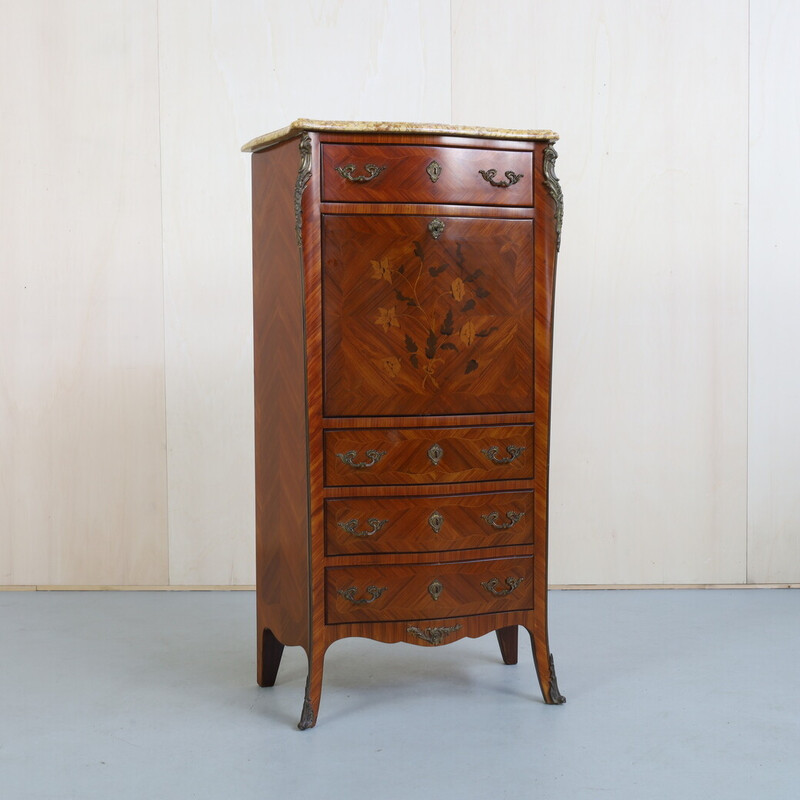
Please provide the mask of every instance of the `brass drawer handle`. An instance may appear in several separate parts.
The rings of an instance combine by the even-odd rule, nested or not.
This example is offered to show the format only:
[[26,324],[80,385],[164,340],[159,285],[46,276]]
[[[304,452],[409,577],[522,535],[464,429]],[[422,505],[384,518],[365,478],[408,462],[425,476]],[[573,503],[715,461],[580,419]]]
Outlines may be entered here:
[[507,180],[505,181],[495,181],[494,179],[497,174],[497,169],[490,169],[488,170],[479,170],[479,174],[492,186],[498,188],[506,188],[519,182],[524,176],[523,174],[517,174],[512,171],[507,171],[504,173]]
[[367,598],[356,599],[355,595],[358,591],[358,587],[352,586],[346,589],[339,589],[337,593],[355,605],[365,605],[373,602],[381,596],[387,587],[378,587],[371,585],[366,587],[365,593],[371,596]]
[[494,596],[499,597],[505,596],[511,593],[520,585],[524,578],[518,578],[508,577],[504,580],[509,589],[499,590],[495,589],[500,582],[498,578],[494,578],[486,582],[482,582],[481,586]]
[[450,627],[427,627],[424,631],[415,626],[409,626],[406,631],[425,641],[433,645],[437,645],[441,644],[446,636],[461,629],[461,624]]
[[521,455],[525,451],[526,447],[522,446],[509,445],[505,448],[510,457],[504,458],[498,458],[499,446],[494,446],[480,451],[494,464],[507,464],[513,461]]
[[435,218],[427,226],[429,231],[434,239],[438,241],[438,239],[445,228],[445,224],[441,219]]
[[345,453],[336,453],[337,457],[345,464],[357,469],[364,469],[372,467],[380,461],[387,451],[379,451],[372,449],[368,449],[365,454],[371,460],[367,462],[356,462],[357,450],[348,451]]
[[481,515],[481,518],[487,522],[492,527],[498,530],[504,530],[513,527],[516,523],[520,521],[525,514],[525,512],[508,511],[505,516],[510,521],[502,524],[498,524],[497,521],[501,513],[496,511],[488,514]]
[[377,532],[389,521],[387,520],[380,520],[376,518],[369,518],[366,524],[372,525],[371,529],[361,531],[355,530],[359,524],[359,519],[352,519],[345,522],[339,522],[337,525],[350,534],[357,537],[366,537],[374,535]]
[[379,166],[372,164],[366,164],[365,169],[368,175],[355,176],[352,174],[356,168],[356,164],[350,164],[342,167],[336,167],[336,171],[343,177],[351,182],[360,183],[368,182],[379,176],[386,168],[386,166]]

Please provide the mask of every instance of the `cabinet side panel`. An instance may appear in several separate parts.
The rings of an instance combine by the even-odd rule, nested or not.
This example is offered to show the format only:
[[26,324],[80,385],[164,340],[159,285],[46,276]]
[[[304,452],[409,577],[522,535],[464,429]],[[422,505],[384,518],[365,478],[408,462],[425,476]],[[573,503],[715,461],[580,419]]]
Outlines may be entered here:
[[308,551],[308,485],[303,297],[301,265],[295,231],[294,196],[300,158],[297,138],[253,156],[253,269],[256,513],[257,601],[259,631],[268,627],[283,644],[307,646],[309,618]]

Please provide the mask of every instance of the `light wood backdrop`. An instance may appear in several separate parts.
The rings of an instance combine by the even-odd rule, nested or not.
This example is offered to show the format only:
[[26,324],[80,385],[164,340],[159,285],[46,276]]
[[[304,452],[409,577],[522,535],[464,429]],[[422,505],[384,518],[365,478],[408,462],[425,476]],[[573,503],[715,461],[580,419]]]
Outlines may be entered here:
[[254,581],[249,161],[238,146],[297,117],[430,121],[557,129],[566,214],[558,277],[554,382],[551,581],[560,584],[800,583],[800,384],[796,353],[800,335],[800,233],[794,218],[800,207],[800,113],[794,83],[800,71],[800,6],[792,0],[418,0],[225,0],[80,0],[67,4],[0,0],[0,401],[0,585],[242,586]]

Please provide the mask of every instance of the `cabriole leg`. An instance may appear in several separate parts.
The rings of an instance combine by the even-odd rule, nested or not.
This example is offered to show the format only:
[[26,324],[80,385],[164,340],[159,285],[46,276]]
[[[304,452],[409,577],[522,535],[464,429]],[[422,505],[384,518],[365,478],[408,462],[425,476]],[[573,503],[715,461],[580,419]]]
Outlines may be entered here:
[[546,636],[537,637],[529,630],[535,664],[540,685],[545,703],[556,705],[566,703],[566,698],[559,692],[552,654],[548,651]]
[[313,649],[309,655],[309,670],[303,707],[298,725],[299,730],[305,730],[315,726],[318,716],[322,684],[324,652],[320,647],[319,649]]

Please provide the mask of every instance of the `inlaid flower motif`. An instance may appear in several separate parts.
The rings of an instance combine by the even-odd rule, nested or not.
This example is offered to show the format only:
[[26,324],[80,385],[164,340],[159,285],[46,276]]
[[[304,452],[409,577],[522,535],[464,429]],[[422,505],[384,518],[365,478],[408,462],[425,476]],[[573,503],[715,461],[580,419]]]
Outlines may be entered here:
[[374,320],[375,324],[379,325],[383,327],[384,332],[388,331],[390,327],[399,327],[399,322],[396,316],[396,306],[388,308],[379,307],[379,316]]
[[382,369],[392,378],[395,378],[398,374],[400,372],[401,366],[400,360],[396,357],[385,357],[380,361]]
[[392,284],[392,271],[389,265],[388,258],[384,257],[379,261],[371,260],[371,264],[373,271],[372,278],[378,280],[382,279]]
[[465,287],[463,282],[461,278],[457,277],[452,281],[451,286],[451,293],[453,297],[456,301],[460,301],[464,298],[465,292]]
[[[411,369],[422,377],[422,388],[439,388],[441,366],[455,356],[465,360],[464,374],[468,375],[480,368],[479,360],[466,354],[469,349],[480,358],[481,350],[472,348],[486,341],[497,330],[497,326],[483,327],[484,317],[479,318],[479,328],[470,317],[480,303],[492,293],[480,284],[485,272],[479,268],[470,271],[466,268],[460,246],[452,257],[455,263],[444,260],[426,264],[426,253],[420,242],[414,242],[414,254],[419,262],[416,269],[407,261],[392,267],[387,256],[369,261],[372,279],[389,283],[391,287],[384,294],[393,294],[401,309],[398,317],[397,305],[377,308],[378,316],[372,321],[387,333],[396,327],[404,340],[404,352],[401,357],[381,356],[374,362],[385,375],[394,380],[406,378]],[[435,280],[448,272],[451,276],[443,278],[444,286],[432,297],[433,292],[421,290],[420,280],[426,275]],[[503,342],[493,343],[490,347],[502,349]]]
[[474,325],[471,321],[467,321],[462,327],[460,331],[460,338],[465,345],[468,346],[472,345],[475,339],[476,333]]

